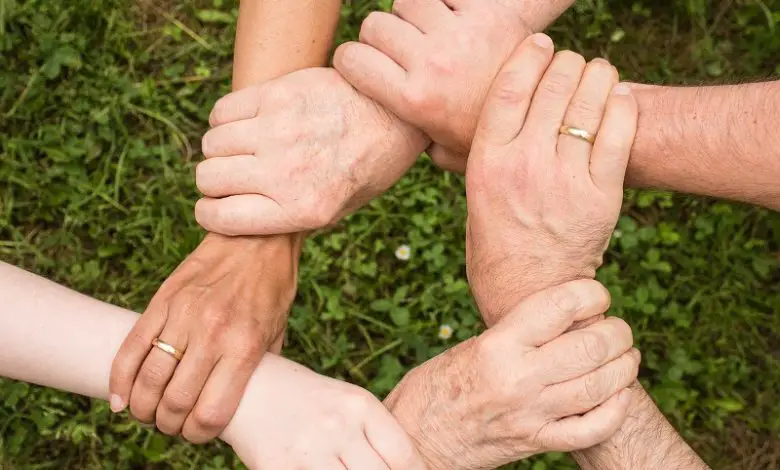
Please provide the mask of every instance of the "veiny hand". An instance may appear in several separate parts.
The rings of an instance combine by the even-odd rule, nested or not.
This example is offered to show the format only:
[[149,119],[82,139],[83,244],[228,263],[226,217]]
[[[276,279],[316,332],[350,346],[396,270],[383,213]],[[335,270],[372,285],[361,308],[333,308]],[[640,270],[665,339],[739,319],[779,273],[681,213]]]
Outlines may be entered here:
[[365,19],[360,32],[360,43],[346,43],[335,52],[334,65],[360,92],[372,98],[403,119],[425,131],[437,143],[430,150],[431,157],[441,168],[463,172],[481,109],[491,84],[502,65],[520,42],[533,32],[544,28],[572,4],[574,0],[530,1],[506,0],[395,0],[392,13],[374,12]]
[[596,445],[613,435],[627,417],[630,394],[627,388],[637,376],[641,354],[633,348],[630,326],[618,318],[608,318],[578,330],[566,332],[572,324],[604,313],[609,305],[609,294],[597,281],[580,280],[537,293],[518,305],[498,324],[478,337],[465,342],[411,371],[388,397],[386,404],[414,440],[430,470],[471,470],[490,469],[546,451],[570,451]]
[[260,368],[250,382],[237,413],[222,436],[234,449],[243,462],[252,470],[425,470],[424,465],[410,438],[386,408],[370,393],[358,387],[319,375],[295,363],[270,354],[265,356]]
[[[231,238],[210,234],[164,283],[122,345],[113,363],[110,386],[112,410],[119,411],[129,405],[132,414],[143,423],[155,423],[162,432],[172,435],[180,434],[190,442],[201,443],[216,437],[229,422],[238,405],[247,382],[267,349],[280,340],[286,324],[288,311],[295,295],[299,240],[286,237],[279,239]],[[150,344],[157,337],[185,354],[181,362]]]
[[230,94],[218,101],[211,115],[212,128],[203,138],[203,153],[208,158],[197,167],[197,185],[206,197],[198,202],[195,213],[198,221],[207,230],[228,235],[264,235],[307,231],[330,225],[386,190],[405,173],[428,143],[424,135],[355,91],[334,69],[314,68],[293,73],[263,85],[252,87]]
[[[588,64],[577,54],[566,51],[553,56],[552,40],[538,33],[522,43],[499,74],[487,99],[469,159],[466,180],[469,215],[467,231],[467,269],[475,298],[487,323],[493,323],[526,296],[541,289],[575,279],[592,278],[602,259],[619,216],[622,201],[624,177],[637,125],[637,104],[628,86],[618,83],[618,72],[606,61],[597,59]],[[559,132],[562,125],[575,126],[598,136],[593,144]]]

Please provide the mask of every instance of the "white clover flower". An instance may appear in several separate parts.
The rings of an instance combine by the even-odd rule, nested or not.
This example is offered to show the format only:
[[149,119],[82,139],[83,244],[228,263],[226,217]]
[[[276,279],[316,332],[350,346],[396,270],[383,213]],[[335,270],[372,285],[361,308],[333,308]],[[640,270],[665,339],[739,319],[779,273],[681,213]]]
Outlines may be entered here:
[[411,255],[411,250],[409,246],[407,245],[401,245],[396,249],[395,254],[396,258],[403,261],[407,261],[410,259]]
[[618,239],[622,237],[622,231],[618,229],[617,229],[613,232],[612,236],[614,239]]
[[451,338],[454,332],[454,330],[450,325],[446,324],[442,324],[439,328],[438,335],[439,339],[443,340],[447,340]]

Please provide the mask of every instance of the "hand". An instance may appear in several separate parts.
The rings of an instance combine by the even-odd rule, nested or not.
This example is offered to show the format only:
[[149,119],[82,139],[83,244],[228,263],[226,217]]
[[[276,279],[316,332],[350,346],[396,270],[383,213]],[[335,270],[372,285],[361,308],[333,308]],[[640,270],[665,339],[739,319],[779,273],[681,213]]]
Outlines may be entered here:
[[365,19],[360,32],[360,43],[346,43],[335,52],[334,64],[344,77],[362,93],[372,98],[403,119],[425,131],[436,143],[429,152],[433,160],[444,169],[463,172],[481,109],[491,84],[502,65],[519,43],[531,33],[544,28],[572,4],[574,0],[531,1],[500,0],[395,0],[392,14],[374,11]]
[[[110,385],[112,410],[120,411],[128,404],[133,415],[142,422],[155,423],[161,431],[170,435],[180,434],[190,442],[201,443],[216,437],[229,421],[238,405],[247,382],[267,349],[281,338],[287,321],[287,313],[295,295],[296,275],[300,240],[286,237],[281,239],[229,238],[210,234],[164,283],[122,345],[113,363]],[[185,354],[181,362],[150,344],[157,337]]]
[[207,230],[228,235],[260,235],[299,232],[322,228],[335,222],[386,190],[404,174],[428,144],[423,135],[357,92],[334,69],[314,68],[293,73],[260,86],[251,87],[228,95],[217,103],[211,115],[212,129],[203,137],[203,152],[207,159],[197,167],[197,185],[206,197],[198,202],[195,213],[198,221]]
[[250,469],[299,470],[426,470],[411,440],[387,409],[371,394],[356,386],[321,376],[295,363],[269,354],[263,360],[260,368],[250,382],[237,413],[222,437]]
[[386,404],[413,439],[431,470],[476,470],[493,468],[546,451],[569,451],[593,446],[613,435],[626,418],[630,394],[627,388],[637,377],[640,355],[632,346],[632,334],[627,324],[618,318],[608,318],[579,330],[566,332],[575,321],[585,320],[605,312],[609,305],[609,294],[597,281],[581,280],[539,292],[517,305],[509,315],[498,324],[478,337],[467,341],[411,371],[388,397]]
[[[485,106],[469,159],[466,180],[469,217],[467,229],[467,270],[477,304],[489,324],[500,318],[527,295],[547,287],[576,279],[592,278],[602,259],[619,216],[622,201],[624,177],[637,124],[637,106],[629,87],[618,84],[617,70],[601,58],[586,64],[582,56],[566,51],[553,56],[552,40],[541,34],[531,37],[521,44],[497,77]],[[558,132],[564,123],[598,135],[594,144]]]

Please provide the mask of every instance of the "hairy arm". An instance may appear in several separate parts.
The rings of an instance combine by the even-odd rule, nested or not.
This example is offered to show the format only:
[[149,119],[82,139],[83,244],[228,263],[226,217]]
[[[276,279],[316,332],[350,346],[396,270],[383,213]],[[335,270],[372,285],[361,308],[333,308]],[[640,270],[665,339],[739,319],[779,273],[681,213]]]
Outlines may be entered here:
[[628,417],[618,432],[608,441],[590,449],[574,453],[574,458],[583,470],[652,470],[656,469],[675,470],[704,470],[709,468],[682,438],[666,419],[643,388],[637,383],[633,388],[631,396],[632,400]]
[[775,125],[780,119],[780,81],[761,83],[706,87],[663,87],[636,85],[635,90],[640,109],[640,122],[627,177],[630,186],[651,187],[732,199],[761,205],[776,210],[780,209],[780,139]]

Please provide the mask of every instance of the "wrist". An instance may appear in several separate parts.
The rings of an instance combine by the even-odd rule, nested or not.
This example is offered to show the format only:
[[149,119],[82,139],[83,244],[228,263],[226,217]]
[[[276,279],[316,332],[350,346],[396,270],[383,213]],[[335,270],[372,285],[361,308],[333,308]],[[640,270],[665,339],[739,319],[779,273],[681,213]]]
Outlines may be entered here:
[[632,386],[631,402],[627,419],[617,433],[607,441],[594,447],[573,453],[573,457],[583,470],[654,470],[660,468],[668,470],[702,470],[708,468],[669,423],[651,398],[637,381]]

